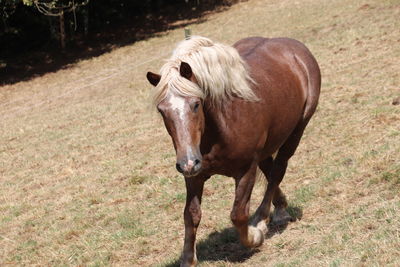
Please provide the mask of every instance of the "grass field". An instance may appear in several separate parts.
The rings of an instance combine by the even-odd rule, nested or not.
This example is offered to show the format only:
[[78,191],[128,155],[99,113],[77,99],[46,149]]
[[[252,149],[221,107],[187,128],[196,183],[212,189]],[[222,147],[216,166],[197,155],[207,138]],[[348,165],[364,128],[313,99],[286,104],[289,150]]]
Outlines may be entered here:
[[[157,71],[174,46],[183,36],[183,29],[177,29],[88,60],[82,61],[58,71],[28,81],[0,87],[0,266],[173,266],[178,264],[183,240],[183,210],[185,198],[184,182],[174,168],[175,156],[172,144],[160,118],[149,109],[149,87],[144,74],[149,70]],[[203,22],[191,25],[193,33],[230,44],[243,37],[257,35],[273,37],[284,36],[295,38],[305,43],[316,56],[322,71],[323,83],[319,107],[306,132],[297,152],[290,162],[282,187],[290,201],[290,212],[300,219],[283,229],[270,229],[263,246],[255,250],[247,250],[241,246],[229,219],[234,187],[233,179],[215,175],[206,185],[203,203],[203,216],[198,235],[198,256],[200,266],[400,266],[400,105],[393,104],[400,94],[400,0],[252,0],[237,4],[223,12],[208,15]],[[253,211],[261,198],[265,184],[258,182],[253,194]]]

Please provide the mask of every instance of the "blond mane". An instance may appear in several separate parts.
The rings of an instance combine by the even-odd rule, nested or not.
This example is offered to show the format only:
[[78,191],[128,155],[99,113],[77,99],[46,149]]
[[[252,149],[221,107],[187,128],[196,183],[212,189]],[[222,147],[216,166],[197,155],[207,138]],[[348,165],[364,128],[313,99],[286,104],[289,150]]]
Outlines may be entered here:
[[[188,40],[181,41],[174,51],[172,56],[160,70],[161,80],[155,89],[153,101],[155,105],[164,99],[169,89],[178,95],[187,96],[195,96],[204,99],[208,97],[213,104],[220,105],[225,101],[235,96],[250,101],[254,101],[258,100],[250,86],[254,82],[249,75],[246,64],[240,56],[236,49],[230,46],[214,42],[207,38],[198,36],[193,36]],[[197,84],[190,81],[180,75],[179,68],[182,61],[189,64],[197,81]]]

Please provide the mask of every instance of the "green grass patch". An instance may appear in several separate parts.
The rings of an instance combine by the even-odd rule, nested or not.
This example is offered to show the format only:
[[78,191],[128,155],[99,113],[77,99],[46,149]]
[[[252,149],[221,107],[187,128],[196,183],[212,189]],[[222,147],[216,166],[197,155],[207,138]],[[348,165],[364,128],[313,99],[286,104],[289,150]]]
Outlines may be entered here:
[[400,165],[396,166],[391,170],[383,172],[381,176],[381,180],[392,184],[395,185],[400,185]]
[[290,205],[296,207],[304,207],[315,195],[315,191],[312,185],[307,185],[295,190],[293,199],[290,201]]
[[113,234],[113,238],[116,240],[122,240],[146,236],[148,231],[146,230],[145,226],[141,223],[139,219],[129,211],[126,211],[117,216],[116,221],[122,229],[119,230]]
[[129,179],[128,181],[129,185],[133,186],[140,185],[144,184],[148,179],[148,177],[143,175],[139,175],[134,173]]

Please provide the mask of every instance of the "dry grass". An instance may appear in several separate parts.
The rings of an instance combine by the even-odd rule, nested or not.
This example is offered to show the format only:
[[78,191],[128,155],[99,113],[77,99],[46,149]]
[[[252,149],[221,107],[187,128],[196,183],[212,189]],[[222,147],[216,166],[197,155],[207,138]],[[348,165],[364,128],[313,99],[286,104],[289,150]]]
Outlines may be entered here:
[[[159,118],[148,110],[148,86],[144,77],[147,70],[157,70],[176,42],[182,38],[183,30],[176,30],[157,37],[115,50],[99,57],[83,61],[55,73],[50,73],[32,80],[0,88],[0,266],[127,266],[174,265],[178,262],[183,236],[182,212],[185,198],[184,182],[173,168],[175,157],[173,148]],[[302,219],[279,231],[271,230],[264,245],[256,251],[245,250],[239,243],[228,218],[233,198],[233,180],[217,175],[206,185],[202,221],[198,236],[198,255],[202,266],[400,266],[400,256],[400,105],[392,105],[392,100],[400,95],[400,3],[396,0],[303,0],[252,0],[235,6],[222,13],[210,15],[204,23],[192,25],[192,31],[226,43],[251,35],[294,37],[306,43],[320,62],[323,76],[323,88],[319,108],[307,130],[297,153],[291,161],[283,186],[291,204],[291,212]],[[261,196],[263,187],[261,183],[254,192],[253,210]]]

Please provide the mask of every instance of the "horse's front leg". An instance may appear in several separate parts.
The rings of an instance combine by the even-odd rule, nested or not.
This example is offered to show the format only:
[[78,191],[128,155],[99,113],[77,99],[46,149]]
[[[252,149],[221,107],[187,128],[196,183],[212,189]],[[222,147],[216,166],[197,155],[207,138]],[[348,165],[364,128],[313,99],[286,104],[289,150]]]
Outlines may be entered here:
[[197,229],[201,219],[201,201],[205,179],[201,179],[196,177],[189,178],[185,178],[187,194],[186,203],[184,211],[185,235],[184,243],[181,266],[192,266],[196,265],[197,261],[195,242]]
[[257,165],[253,163],[249,170],[240,178],[235,179],[236,184],[235,197],[234,203],[231,214],[231,219],[238,231],[242,244],[248,247],[255,247],[259,246],[263,243],[264,239],[264,234],[261,230],[256,227],[248,225],[250,201],[252,190],[255,182],[256,176],[256,171]]

